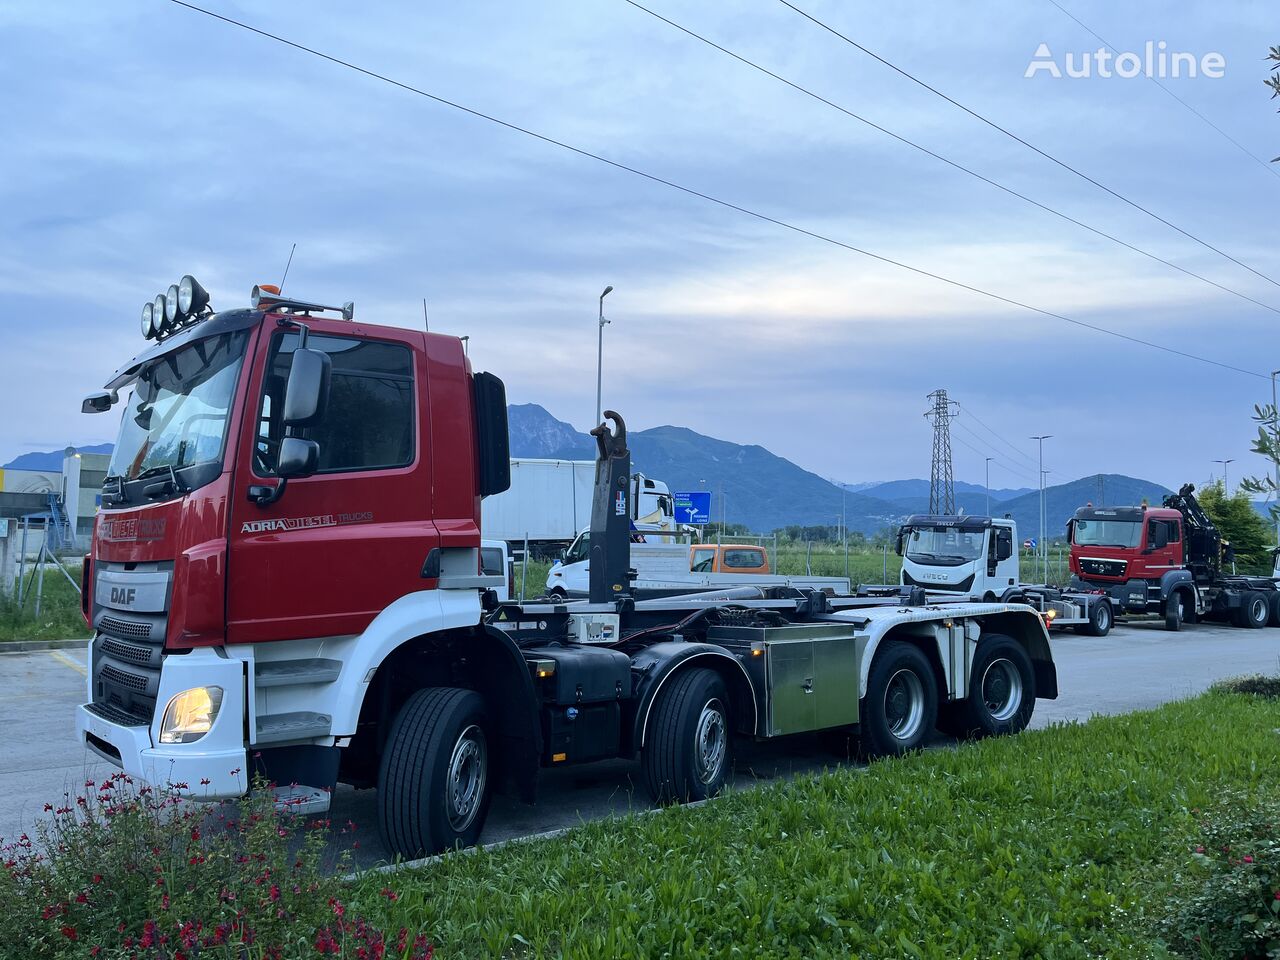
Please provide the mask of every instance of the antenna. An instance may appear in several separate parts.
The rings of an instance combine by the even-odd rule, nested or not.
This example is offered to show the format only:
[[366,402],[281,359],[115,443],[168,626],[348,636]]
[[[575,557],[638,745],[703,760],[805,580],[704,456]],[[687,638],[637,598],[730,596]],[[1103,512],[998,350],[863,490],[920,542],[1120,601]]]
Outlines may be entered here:
[[424,325],[424,329],[429,333],[429,321],[427,307],[427,301],[424,296],[423,301]]
[[292,245],[291,249],[282,278],[279,289],[282,294],[285,284],[294,253],[296,250],[296,242]]
[[958,404],[949,400],[945,389],[939,388],[927,396],[934,406],[924,415],[933,423],[933,447],[931,471],[929,514],[934,515],[951,515],[956,513],[949,426],[950,420],[958,414]]

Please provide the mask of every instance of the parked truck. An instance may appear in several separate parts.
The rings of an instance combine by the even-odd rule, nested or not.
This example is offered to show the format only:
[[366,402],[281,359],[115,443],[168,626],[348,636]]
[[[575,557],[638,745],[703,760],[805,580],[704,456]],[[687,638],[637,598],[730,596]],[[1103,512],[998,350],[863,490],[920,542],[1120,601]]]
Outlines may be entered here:
[[1049,585],[1025,583],[1020,578],[1017,528],[1014,519],[963,515],[918,515],[910,517],[898,530],[897,551],[902,557],[900,584],[924,589],[932,596],[943,599],[962,598],[987,602],[1026,603],[1038,611],[1050,627],[1072,626],[1079,632],[1099,637],[1108,635],[1116,617],[1110,596],[1095,589],[1060,589]]
[[[511,486],[501,493],[485,498],[482,505],[482,524],[486,537],[503,540],[521,550],[527,538],[531,552],[540,556],[554,556],[586,526],[590,519],[595,467],[593,461],[511,458]],[[631,520],[654,531],[675,531],[673,499],[666,484],[637,472],[631,477]]]
[[855,732],[870,756],[893,756],[921,747],[936,724],[963,735],[1007,734],[1025,728],[1037,699],[1058,696],[1056,670],[1042,620],[1027,606],[992,603],[930,604],[919,590],[882,598],[839,597],[795,587],[740,587],[651,600],[633,598],[628,580],[631,470],[624,423],[614,412],[592,431],[599,448],[592,504],[590,594],[583,602],[502,603],[495,594],[503,578],[482,568],[481,501],[509,487],[505,387],[493,374],[473,372],[458,337],[358,322],[351,303],[335,309],[255,287],[250,309],[210,310],[204,290],[189,276],[145,307],[141,328],[151,343],[83,401],[86,413],[125,407],[84,576],[83,612],[92,629],[85,702],[76,709],[77,733],[94,753],[139,778],[206,799],[240,797],[261,776],[282,804],[324,810],[336,782],[377,789],[378,826],[391,854],[408,857],[476,842],[495,789],[534,800],[539,769],[621,757],[638,759],[651,795],[661,803],[710,797],[726,782],[737,738],[766,739],[825,729]]
[[1225,569],[1233,560],[1232,551],[1195,496],[1193,484],[1186,484],[1176,493],[1165,497],[1162,506],[1081,507],[1069,523],[1071,587],[1106,593],[1120,614],[1153,615],[1162,618],[1170,631],[1202,618],[1229,622],[1240,627],[1280,626],[1280,596],[1275,578],[1230,575]]

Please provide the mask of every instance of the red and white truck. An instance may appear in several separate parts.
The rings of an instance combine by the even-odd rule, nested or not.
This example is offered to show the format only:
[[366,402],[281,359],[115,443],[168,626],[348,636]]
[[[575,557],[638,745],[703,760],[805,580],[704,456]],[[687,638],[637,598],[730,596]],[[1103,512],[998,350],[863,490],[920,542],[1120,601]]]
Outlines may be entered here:
[[580,602],[503,603],[496,594],[504,579],[481,565],[481,500],[506,488],[509,471],[505,392],[497,376],[472,372],[459,338],[356,321],[351,303],[334,309],[255,287],[251,308],[212,312],[198,283],[188,276],[144,309],[143,334],[154,341],[83,402],[87,413],[125,407],[85,573],[84,612],[93,629],[86,701],[77,711],[78,732],[90,749],[134,775],[210,799],[243,796],[256,773],[279,785],[281,800],[323,809],[337,782],[377,789],[380,827],[390,850],[405,857],[476,842],[496,788],[534,800],[539,768],[621,757],[639,759],[652,796],[663,802],[712,796],[730,771],[735,738],[769,738],[826,728],[856,732],[870,755],[896,755],[920,746],[936,725],[970,736],[1014,732],[1026,726],[1036,699],[1057,697],[1056,672],[1042,620],[1029,607],[991,602],[928,606],[920,590],[869,599],[787,587],[745,587],[651,600],[633,598],[628,577],[630,459],[621,417],[594,429],[599,449],[592,515],[590,597]]

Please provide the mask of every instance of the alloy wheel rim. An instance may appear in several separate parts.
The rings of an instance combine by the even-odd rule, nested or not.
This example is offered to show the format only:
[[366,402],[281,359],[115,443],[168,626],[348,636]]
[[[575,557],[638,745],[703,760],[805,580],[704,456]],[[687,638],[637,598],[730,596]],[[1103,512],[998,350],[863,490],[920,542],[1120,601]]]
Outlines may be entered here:
[[900,741],[909,741],[916,737],[923,725],[924,711],[924,694],[923,685],[918,675],[910,669],[904,668],[894,672],[885,688],[884,713],[890,734]]
[[487,746],[483,731],[478,725],[472,724],[462,731],[455,743],[449,762],[446,785],[446,806],[448,819],[451,827],[455,832],[462,832],[471,826],[478,814],[487,779]]
[[727,755],[728,735],[724,706],[718,698],[711,698],[704,705],[699,715],[695,732],[695,763],[698,780],[704,784],[710,784],[720,776]]
[[1003,657],[992,662],[984,672],[981,687],[983,701],[986,708],[994,720],[1004,722],[1015,716],[1021,706],[1023,698],[1023,687],[1021,674],[1010,660]]

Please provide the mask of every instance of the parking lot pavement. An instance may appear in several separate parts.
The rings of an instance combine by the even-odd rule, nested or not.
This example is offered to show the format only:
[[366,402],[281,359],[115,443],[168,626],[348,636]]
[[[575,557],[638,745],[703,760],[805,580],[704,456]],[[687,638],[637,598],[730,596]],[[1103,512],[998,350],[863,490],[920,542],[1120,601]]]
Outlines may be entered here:
[[[1135,623],[1117,627],[1108,638],[1093,638],[1062,631],[1052,635],[1061,693],[1059,700],[1037,702],[1033,727],[1152,707],[1201,692],[1217,679],[1244,673],[1280,673],[1280,630],[1248,630],[1216,625],[1196,625],[1174,635],[1155,623]],[[0,836],[12,837],[29,828],[45,802],[60,802],[64,791],[74,792],[88,779],[99,779],[113,768],[87,752],[75,739],[73,709],[85,694],[83,650],[0,655],[0,811]],[[507,797],[495,798],[481,842],[490,843],[650,807],[636,763],[613,761],[599,764],[545,771],[539,784],[539,802],[533,807]],[[733,787],[821,770],[840,762],[817,736],[750,745],[738,754]],[[387,859],[376,831],[376,792],[340,787],[330,815],[336,823],[355,822],[360,845],[355,859],[363,866]]]

